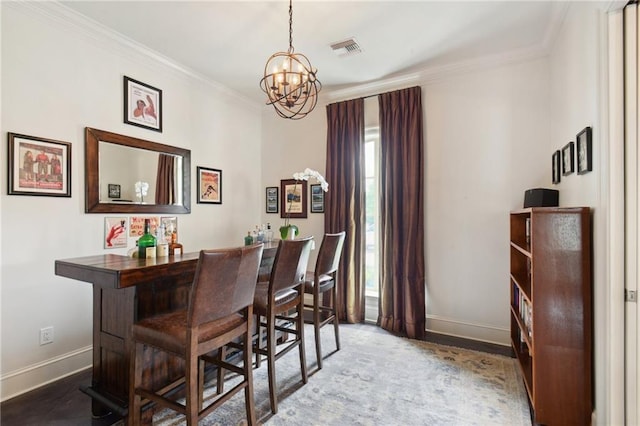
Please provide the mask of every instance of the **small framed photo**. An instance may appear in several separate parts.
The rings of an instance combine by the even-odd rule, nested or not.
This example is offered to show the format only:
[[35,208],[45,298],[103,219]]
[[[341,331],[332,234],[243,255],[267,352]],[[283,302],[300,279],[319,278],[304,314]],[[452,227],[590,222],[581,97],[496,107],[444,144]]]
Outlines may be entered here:
[[325,194],[320,184],[310,184],[311,192],[311,213],[324,213],[324,196]]
[[561,152],[560,150],[556,150],[553,155],[552,158],[552,184],[556,184],[560,183],[561,179]]
[[120,198],[121,196],[121,186],[118,184],[108,184],[108,194],[109,198]]
[[165,242],[171,243],[171,237],[173,232],[175,232],[177,238],[178,230],[178,224],[176,215],[169,217],[160,217],[160,224],[164,226],[164,234]]
[[279,204],[278,195],[278,187],[266,187],[266,213],[278,213],[279,209],[278,208]]
[[569,142],[562,150],[562,175],[565,176],[572,174],[574,171],[574,142]]
[[71,197],[71,143],[13,133],[8,133],[8,195],[26,195]]
[[282,195],[281,198],[281,218],[307,218],[307,181],[298,181],[294,179],[287,179],[285,180],[281,180],[281,185],[280,190]]
[[161,90],[126,76],[124,76],[124,122],[132,125],[141,127],[160,132],[162,132],[162,92]]
[[222,170],[203,167],[197,167],[197,186],[198,196],[197,203],[222,204],[221,195],[221,180]]
[[105,217],[105,225],[104,234],[105,232],[104,245],[104,249],[121,248],[127,248],[127,217]]
[[581,175],[592,171],[592,134],[591,127],[587,127],[576,135],[577,154],[577,173]]

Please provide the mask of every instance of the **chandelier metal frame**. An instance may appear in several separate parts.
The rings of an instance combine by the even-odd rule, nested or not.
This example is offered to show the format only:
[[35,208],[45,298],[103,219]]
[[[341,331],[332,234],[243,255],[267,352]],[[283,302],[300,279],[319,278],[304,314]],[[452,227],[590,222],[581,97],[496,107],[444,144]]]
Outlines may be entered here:
[[289,48],[287,52],[277,52],[270,57],[265,65],[264,76],[260,82],[261,89],[268,95],[267,105],[273,105],[276,111],[281,117],[289,119],[302,119],[315,108],[322,85],[317,78],[317,69],[313,68],[308,58],[304,54],[294,52],[292,32],[292,0],[290,0],[289,11]]

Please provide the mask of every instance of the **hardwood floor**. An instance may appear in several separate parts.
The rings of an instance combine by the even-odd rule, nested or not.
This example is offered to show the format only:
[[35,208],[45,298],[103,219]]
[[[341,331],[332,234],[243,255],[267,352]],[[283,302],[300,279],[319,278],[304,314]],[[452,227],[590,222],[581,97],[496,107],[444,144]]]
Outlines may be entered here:
[[92,419],[91,408],[91,398],[79,390],[79,386],[85,386],[91,384],[91,368],[9,400],[0,404],[0,425],[6,426],[110,426],[119,421],[120,417],[113,414],[100,419]]

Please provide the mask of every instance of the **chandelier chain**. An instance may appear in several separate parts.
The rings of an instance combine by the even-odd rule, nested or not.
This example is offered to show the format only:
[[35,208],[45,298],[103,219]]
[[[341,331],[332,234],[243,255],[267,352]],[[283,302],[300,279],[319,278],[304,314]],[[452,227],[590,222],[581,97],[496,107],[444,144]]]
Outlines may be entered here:
[[294,50],[292,42],[293,37],[292,36],[292,0],[290,0],[289,13],[289,53],[292,53]]

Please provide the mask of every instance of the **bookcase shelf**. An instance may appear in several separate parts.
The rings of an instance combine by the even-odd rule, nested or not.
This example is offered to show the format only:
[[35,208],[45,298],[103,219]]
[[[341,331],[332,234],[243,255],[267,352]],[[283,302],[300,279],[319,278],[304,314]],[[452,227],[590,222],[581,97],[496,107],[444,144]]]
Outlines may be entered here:
[[592,305],[590,209],[586,207],[567,208],[549,207],[535,207],[511,212],[510,219],[510,292],[511,342],[533,410],[534,423],[545,425],[587,425],[591,423],[592,404]]

